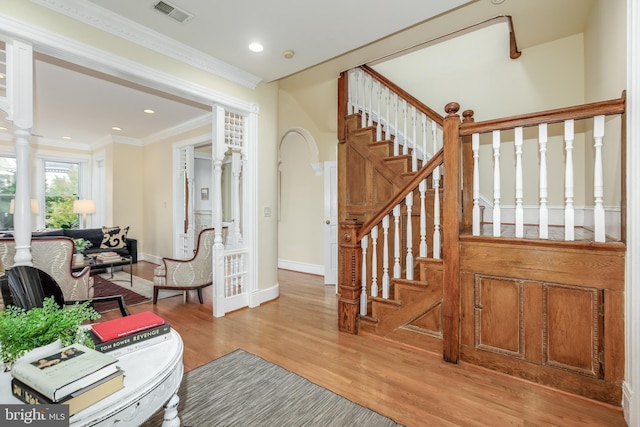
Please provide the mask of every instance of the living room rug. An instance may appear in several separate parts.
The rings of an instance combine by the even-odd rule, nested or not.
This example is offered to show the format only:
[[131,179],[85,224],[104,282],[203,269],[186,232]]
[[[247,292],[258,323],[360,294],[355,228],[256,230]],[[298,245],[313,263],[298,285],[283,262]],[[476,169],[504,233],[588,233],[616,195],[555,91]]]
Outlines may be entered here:
[[[323,426],[356,426],[369,427],[400,426],[396,422],[378,413],[351,401],[300,376],[250,353],[239,349],[185,374],[178,392],[179,399],[178,414],[183,427],[209,426],[276,427]],[[148,427],[162,425],[163,409],[142,425]]]
[[[150,298],[140,294],[128,287],[124,287],[105,279],[101,278],[97,279],[99,276],[94,277],[94,297],[98,297],[118,295],[123,295],[126,306],[131,306],[150,301]],[[94,303],[94,308],[99,312],[104,312],[118,309],[117,303],[109,301],[110,302],[100,302]]]
[[[106,273],[94,275],[94,297],[117,295],[123,295],[126,305],[131,306],[151,301],[153,294],[153,282],[136,276],[132,276],[132,285],[129,284],[130,276],[128,272],[122,271],[114,271],[112,278],[110,273]],[[117,302],[104,302],[102,303],[96,303],[95,307],[98,312],[104,312],[118,309]],[[182,295],[184,293],[179,291],[163,290],[158,294],[158,300],[178,295]]]

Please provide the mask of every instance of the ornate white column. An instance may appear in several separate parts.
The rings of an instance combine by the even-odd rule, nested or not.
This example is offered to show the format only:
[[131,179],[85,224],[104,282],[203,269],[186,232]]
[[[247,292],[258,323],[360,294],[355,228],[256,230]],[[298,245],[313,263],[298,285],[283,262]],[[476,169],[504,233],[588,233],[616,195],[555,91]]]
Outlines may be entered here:
[[224,246],[222,236],[222,166],[226,149],[224,135],[225,113],[222,107],[218,106],[213,108],[213,127],[212,131],[213,139],[213,181],[214,195],[212,216],[213,224],[215,231],[213,258],[213,315],[216,317],[221,317],[225,315],[225,307],[224,303],[225,293],[224,254]]
[[234,246],[237,246],[242,240],[241,226],[240,191],[240,181],[242,170],[242,157],[240,152],[234,151],[232,154],[232,198],[233,242]]
[[30,251],[31,231],[31,223],[32,219],[30,201],[31,184],[30,147],[31,130],[33,125],[33,60],[32,45],[14,40],[7,44],[7,96],[9,103],[8,119],[13,122],[13,132],[15,139],[16,163],[17,167],[16,176],[16,187],[14,217],[14,234],[16,253],[14,261],[16,265],[31,265],[32,256]]

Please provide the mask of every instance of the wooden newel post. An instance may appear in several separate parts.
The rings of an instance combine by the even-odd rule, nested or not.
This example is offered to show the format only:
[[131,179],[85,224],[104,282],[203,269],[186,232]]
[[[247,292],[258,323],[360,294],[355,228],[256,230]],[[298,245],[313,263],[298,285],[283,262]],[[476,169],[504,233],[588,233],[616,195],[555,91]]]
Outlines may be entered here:
[[341,261],[343,273],[340,282],[340,294],[338,310],[339,331],[354,334],[358,334],[358,321],[361,287],[361,276],[362,250],[359,243],[356,238],[358,230],[362,227],[362,222],[356,221],[345,221],[340,223],[339,235],[340,237],[340,246],[342,257]]
[[445,180],[443,200],[443,243],[442,247],[443,261],[443,290],[442,311],[443,333],[443,357],[445,361],[457,363],[459,359],[460,315],[460,284],[459,231],[461,220],[461,196],[460,175],[461,149],[459,132],[460,120],[458,113],[459,104],[453,102],[446,105],[445,110],[447,114],[444,120],[443,129],[444,159],[444,172]]

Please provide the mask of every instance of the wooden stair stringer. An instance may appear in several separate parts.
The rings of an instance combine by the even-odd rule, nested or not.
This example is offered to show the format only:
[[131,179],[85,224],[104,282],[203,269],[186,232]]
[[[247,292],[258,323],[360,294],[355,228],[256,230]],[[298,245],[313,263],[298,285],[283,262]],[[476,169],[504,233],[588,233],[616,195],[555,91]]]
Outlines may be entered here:
[[351,115],[347,120],[348,131],[347,138],[350,148],[355,150],[358,154],[372,163],[377,171],[382,177],[391,182],[398,188],[402,188],[415,174],[411,169],[411,155],[406,155],[392,156],[392,140],[375,141],[376,131],[375,126],[369,126],[361,129],[359,120],[353,120]]
[[382,336],[386,336],[395,330],[412,322],[424,315],[431,308],[441,301],[442,297],[442,291],[441,286],[436,285],[432,286],[424,282],[399,279],[391,279],[394,284],[394,299],[385,300],[380,298],[372,298],[371,317],[377,319],[374,334]]

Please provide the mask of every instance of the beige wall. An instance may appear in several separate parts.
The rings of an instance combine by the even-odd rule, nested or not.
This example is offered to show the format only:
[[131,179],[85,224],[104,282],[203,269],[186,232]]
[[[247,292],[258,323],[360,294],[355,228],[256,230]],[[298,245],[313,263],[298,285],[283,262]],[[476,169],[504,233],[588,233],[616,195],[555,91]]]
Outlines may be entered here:
[[[312,85],[298,90],[279,90],[278,131],[280,138],[280,176],[281,180],[280,219],[278,226],[278,256],[280,260],[318,266],[324,266],[324,176],[315,174],[311,164],[317,162],[336,161],[337,141],[335,129],[337,98],[337,82],[333,80],[316,86]],[[301,99],[309,99],[318,91],[331,91],[331,105],[300,102]],[[288,131],[301,127],[311,135],[314,141],[308,141],[298,133]],[[317,158],[309,144],[317,146]]]
[[106,206],[111,208],[111,223],[103,224],[109,226],[113,225],[124,227],[129,226],[129,236],[140,240],[141,248],[137,248],[140,252],[144,253],[144,219],[145,211],[142,198],[143,192],[143,183],[140,165],[143,165],[143,147],[126,144],[114,144],[112,153],[111,162],[107,162],[107,168],[112,165],[112,189],[111,194],[112,202]]
[[[592,102],[621,97],[626,84],[626,0],[620,0],[596,1],[590,14],[585,36],[585,102]],[[604,169],[611,172],[604,175],[604,207],[619,207],[621,203],[621,162],[622,148],[620,144],[621,122],[619,118],[606,120],[605,135],[603,146],[603,157]],[[588,191],[592,186],[593,180],[588,173],[585,178],[587,182],[587,193],[585,197],[592,205],[593,196],[592,191]],[[591,146],[587,152],[586,162],[590,167],[593,163],[593,150]]]
[[[26,1],[15,0],[0,12],[13,18],[133,61],[244,102],[257,103],[260,109],[257,139],[258,148],[257,165],[259,177],[256,181],[258,198],[256,207],[261,213],[264,206],[276,206],[277,106],[277,84],[261,84],[255,89],[249,89],[94,28]],[[170,142],[165,145],[133,148],[115,144],[104,149],[107,165],[107,191],[113,191],[111,216],[107,215],[106,221],[128,223],[132,228],[132,234],[139,239],[143,251],[159,256],[172,255],[171,232],[172,212],[170,206],[172,188],[168,171],[172,164]],[[259,216],[257,220],[258,258],[258,282],[260,288],[270,287],[277,283],[277,230],[276,215],[269,218]],[[123,167],[118,164],[117,157],[122,154],[130,157],[121,163]],[[163,207],[166,200],[167,208]]]
[[[376,65],[375,69],[430,106],[444,115],[444,106],[453,100],[461,105],[460,111],[471,109],[475,112],[474,119],[479,121],[580,104],[584,102],[583,39],[581,34],[524,49],[520,58],[513,60],[508,55],[508,33],[506,24],[500,23],[430,47],[426,49]],[[503,134],[501,153],[501,196],[503,206],[515,204],[515,158],[512,143],[504,144],[508,140],[513,141],[512,133]],[[524,145],[523,163],[525,186],[524,204],[537,204],[538,182],[537,176],[538,160],[536,140],[527,140]],[[493,202],[493,161],[490,134],[481,139],[480,164],[481,175],[480,190],[486,200]],[[555,161],[562,158],[562,140],[560,127],[558,137],[549,141],[549,183],[564,182],[562,164]],[[573,155],[576,176],[584,176],[584,144],[579,143],[581,137],[577,136]],[[563,185],[550,187],[549,204],[563,205]],[[584,204],[583,179],[576,180],[576,205]],[[535,138],[535,134],[527,132],[524,137]]]

